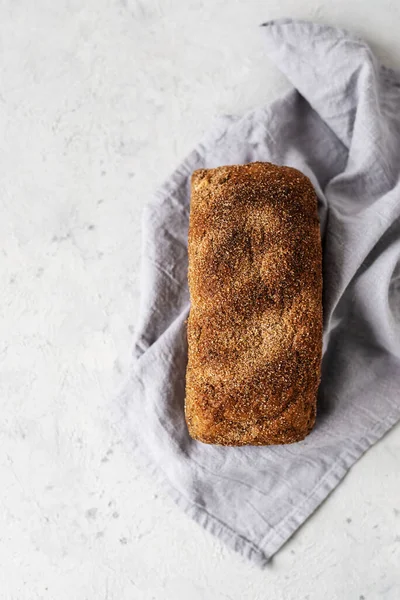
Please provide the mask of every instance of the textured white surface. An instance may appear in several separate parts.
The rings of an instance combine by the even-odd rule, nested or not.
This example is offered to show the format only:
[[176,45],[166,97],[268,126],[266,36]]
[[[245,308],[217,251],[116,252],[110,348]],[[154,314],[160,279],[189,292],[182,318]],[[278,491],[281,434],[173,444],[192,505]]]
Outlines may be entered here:
[[5,599],[148,600],[243,600],[398,599],[400,595],[400,427],[396,428],[360,461],[338,489],[263,571],[247,564],[185,517],[137,465],[108,424],[108,403],[127,370],[137,306],[141,208],[151,192],[190,149],[219,113],[239,113],[272,100],[288,86],[266,59],[258,24],[274,17],[295,16],[347,27],[367,39],[387,64],[400,67],[400,5],[394,1],[354,0],[327,1],[293,0],[230,2],[223,0],[109,0],[7,1],[0,2],[0,82],[1,168],[1,280],[0,345],[2,418],[0,428],[0,596]]

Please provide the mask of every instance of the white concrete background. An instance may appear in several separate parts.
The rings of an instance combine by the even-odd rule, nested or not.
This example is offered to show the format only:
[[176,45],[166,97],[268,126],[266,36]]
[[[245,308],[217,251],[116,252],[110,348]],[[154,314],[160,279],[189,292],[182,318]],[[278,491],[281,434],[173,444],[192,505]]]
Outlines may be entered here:
[[400,66],[400,4],[394,0],[84,0],[0,0],[0,207],[1,272],[0,325],[1,396],[0,439],[0,598],[8,600],[256,600],[399,600],[400,592],[400,426],[395,429],[354,467],[347,479],[263,571],[243,561],[182,514],[138,465],[109,426],[107,404],[127,371],[139,296],[138,276],[141,210],[147,198],[220,113],[239,113],[272,100],[288,86],[266,58],[258,23],[280,16],[294,16],[344,26],[366,38],[389,65]]

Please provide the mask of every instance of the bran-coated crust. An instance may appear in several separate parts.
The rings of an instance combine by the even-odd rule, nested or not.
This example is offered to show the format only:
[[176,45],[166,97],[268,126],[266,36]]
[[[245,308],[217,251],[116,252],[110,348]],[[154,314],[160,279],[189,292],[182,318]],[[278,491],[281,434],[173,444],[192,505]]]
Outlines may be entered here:
[[300,441],[311,431],[315,421],[317,389],[319,384],[322,344],[322,255],[316,195],[309,179],[296,169],[258,162],[193,172],[189,234],[189,283],[191,306],[188,322],[188,357],[185,410],[189,433],[194,439],[207,443],[233,446],[282,444]]

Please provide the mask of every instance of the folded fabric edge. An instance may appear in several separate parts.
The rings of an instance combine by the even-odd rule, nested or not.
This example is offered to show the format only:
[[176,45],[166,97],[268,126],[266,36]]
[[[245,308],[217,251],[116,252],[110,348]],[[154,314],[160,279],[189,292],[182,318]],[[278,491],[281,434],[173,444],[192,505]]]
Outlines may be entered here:
[[271,33],[276,33],[281,27],[288,26],[305,29],[315,28],[321,30],[333,32],[336,36],[339,34],[344,37],[356,41],[361,42],[363,46],[367,46],[366,42],[360,37],[346,29],[323,23],[318,23],[318,22],[292,18],[288,17],[281,17],[283,18],[273,19],[262,23],[258,26],[271,30]]
[[265,568],[271,559],[279,550],[317,509],[334,490],[361,456],[390,430],[400,420],[400,407],[381,421],[357,443],[352,443],[338,458],[327,473],[318,483],[301,505],[297,507],[273,530],[269,530],[258,545],[237,533],[229,526],[200,506],[191,501],[180,491],[176,489],[162,469],[140,446],[140,440],[132,437],[135,433],[140,436],[140,432],[133,431],[129,426],[126,405],[133,396],[134,379],[131,375],[121,389],[118,399],[111,404],[110,408],[112,415],[112,426],[123,442],[129,439],[129,449],[133,451],[139,465],[144,468],[154,477],[156,482],[190,518],[223,542],[231,549],[238,553],[244,558],[261,568]]
[[304,502],[288,515],[278,527],[267,535],[261,543],[262,550],[269,559],[276,553],[330,495],[355,464],[375,443],[381,439],[399,422],[400,416],[400,407],[381,421],[357,443],[353,443],[340,455],[326,475],[322,478]]

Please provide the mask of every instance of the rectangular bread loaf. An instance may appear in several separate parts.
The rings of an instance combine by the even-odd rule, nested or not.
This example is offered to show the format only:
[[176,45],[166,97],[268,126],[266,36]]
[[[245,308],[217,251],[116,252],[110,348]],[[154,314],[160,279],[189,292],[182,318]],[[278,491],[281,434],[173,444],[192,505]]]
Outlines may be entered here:
[[321,246],[316,194],[308,178],[296,169],[258,162],[249,164],[194,171],[192,181],[189,238],[189,283],[191,306],[188,321],[188,357],[185,410],[187,425],[192,438],[206,443],[237,446],[249,444],[258,445],[293,443],[303,439],[311,430],[315,422],[317,390],[319,385],[322,344],[322,269]]

